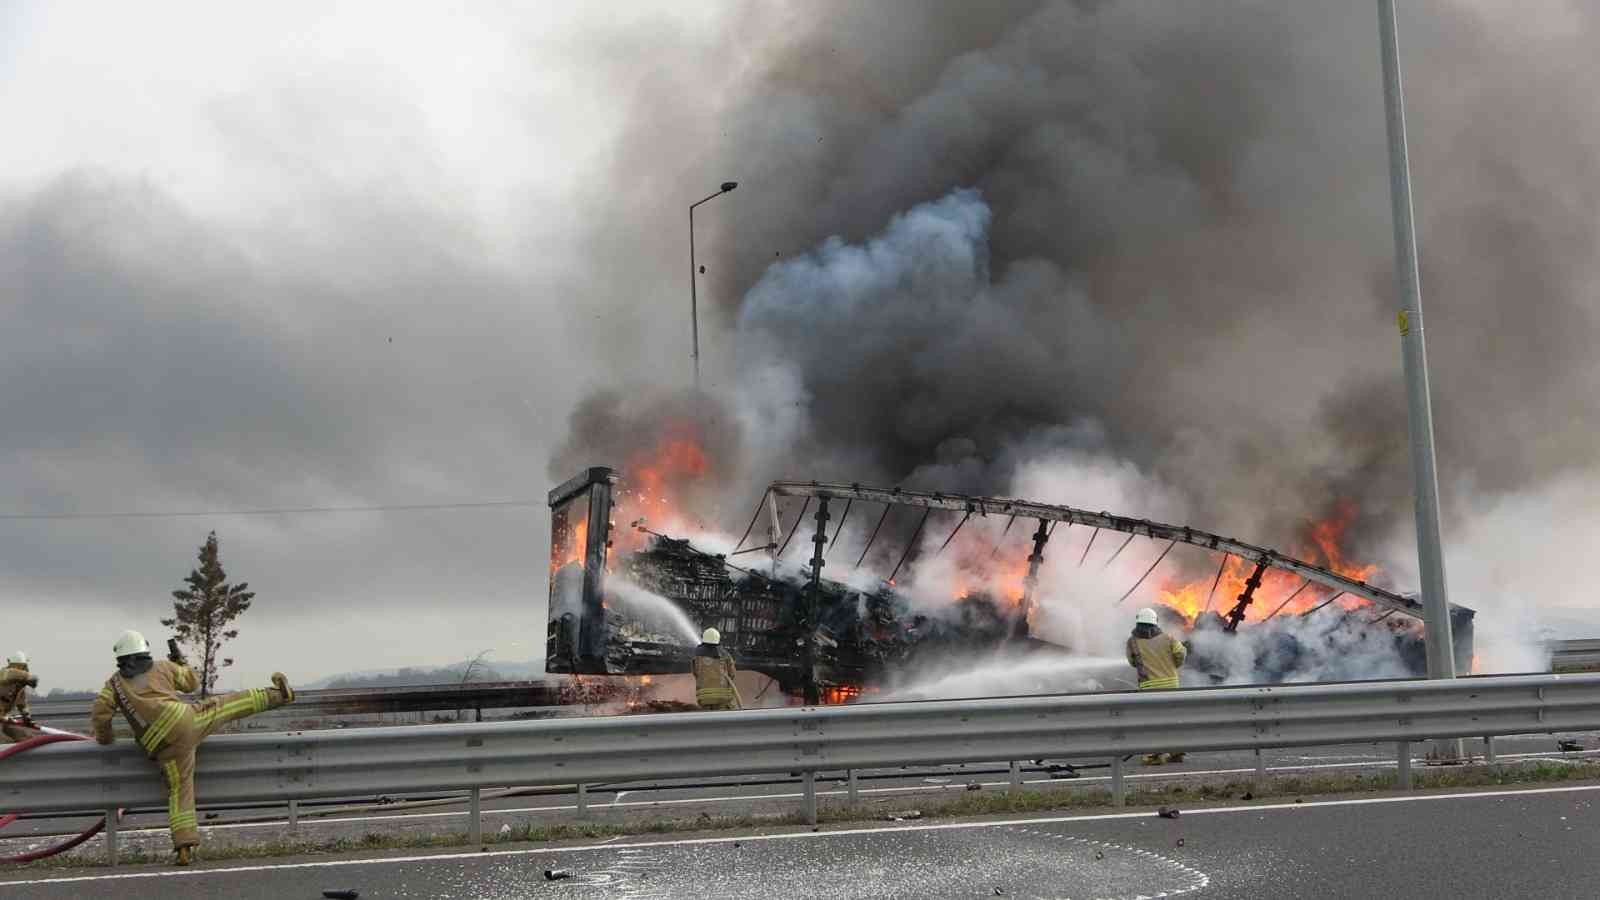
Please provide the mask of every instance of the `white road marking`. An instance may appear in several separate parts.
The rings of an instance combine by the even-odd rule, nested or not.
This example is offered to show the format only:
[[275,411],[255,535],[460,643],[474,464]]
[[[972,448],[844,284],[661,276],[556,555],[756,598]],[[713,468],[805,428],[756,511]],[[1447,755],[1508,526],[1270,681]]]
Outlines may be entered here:
[[[1093,814],[973,822],[888,826],[820,831],[804,831],[661,840],[619,845],[544,846],[517,850],[464,852],[195,869],[166,869],[149,871],[7,881],[0,881],[0,887],[119,881],[134,879],[201,877],[290,870],[455,861],[584,852],[601,850],[636,851],[660,847],[697,846],[751,842],[820,839],[901,832],[922,832],[1147,819],[1152,815],[1147,811]],[[1245,813],[1291,812],[1325,808],[1403,803],[1420,803],[1577,793],[1600,792],[1600,784],[1573,786],[1342,799],[1307,802],[1200,808],[1183,811],[1186,817]]]
[[[804,795],[800,792],[645,800],[617,802],[623,796],[640,790],[622,790],[606,808],[674,806],[799,799]],[[299,825],[353,824],[464,817],[469,814],[466,809],[428,813],[399,813],[386,815],[319,818],[302,815]],[[1132,772],[1124,776],[1130,780],[1174,779],[1254,773],[1254,767],[1196,770],[1170,769],[1159,772]],[[1354,768],[1395,768],[1395,760],[1376,762],[1351,762],[1273,766],[1266,768],[1268,773]],[[957,784],[916,785],[858,789],[860,795],[955,791],[966,790],[965,782]],[[1545,758],[1555,762],[1570,762],[1571,758],[1600,754],[1600,749],[1573,752],[1541,751],[1497,755],[1497,761]],[[575,811],[575,804],[481,810],[483,816]],[[201,832],[286,827],[286,819],[268,822],[201,824]],[[1073,778],[1024,779],[1026,785],[1110,782],[1108,774]],[[169,829],[164,825],[119,829],[120,836],[166,835]],[[818,797],[847,796],[848,790],[818,790]],[[985,788],[1009,788],[1009,781],[979,782]],[[0,840],[36,840],[50,836],[29,834]],[[1422,757],[1413,761],[1421,765]]]

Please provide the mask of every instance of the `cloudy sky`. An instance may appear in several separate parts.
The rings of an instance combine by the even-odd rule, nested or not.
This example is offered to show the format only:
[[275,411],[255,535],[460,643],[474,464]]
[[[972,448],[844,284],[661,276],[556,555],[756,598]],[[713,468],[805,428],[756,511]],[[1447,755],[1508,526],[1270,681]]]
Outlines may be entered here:
[[[288,4],[253,10],[189,3],[157,12],[93,4],[0,5],[0,302],[0,511],[10,514],[208,510],[540,499],[548,488],[546,456],[579,389],[604,375],[582,344],[613,325],[628,335],[641,366],[686,373],[679,276],[672,289],[601,307],[577,248],[637,212],[636,187],[609,180],[614,139],[649,72],[629,68],[639,46],[662,39],[692,45],[712,21],[663,2],[596,17],[554,5],[412,15],[389,4]],[[542,505],[482,511],[264,517],[0,522],[0,591],[11,614],[5,640],[33,654],[45,688],[91,685],[104,675],[115,634],[132,626],[153,637],[208,528],[217,529],[228,571],[260,592],[232,652],[240,661],[226,680],[255,683],[275,668],[309,676],[356,668],[449,662],[492,647],[493,658],[526,660],[542,647],[545,510]],[[648,180],[656,191],[687,164],[670,151]],[[677,216],[652,226],[682,230]]]
[[[543,652],[547,488],[577,464],[623,461],[627,435],[650,432],[688,377],[683,208],[729,178],[742,185],[699,217],[708,387],[725,405],[739,480],[717,501],[752,503],[764,477],[847,477],[1005,491],[1023,462],[1067,451],[1115,457],[1182,493],[1195,524],[1266,542],[1353,496],[1373,552],[1390,548],[1404,582],[1408,473],[1393,321],[1381,107],[1372,10],[1233,2],[1192,10],[1154,2],[889,2],[880,3],[326,4],[114,6],[18,2],[0,10],[0,594],[9,612],[5,641],[31,652],[45,687],[86,687],[103,678],[115,634],[132,626],[153,636],[208,529],[217,529],[229,573],[259,591],[224,683],[459,660],[489,648],[493,659],[525,661]],[[1526,15],[1464,0],[1403,17],[1447,509],[1468,572],[1456,582],[1479,605],[1550,572],[1595,535],[1593,285],[1600,148],[1591,97],[1595,16],[1583,5],[1548,0]],[[532,506],[245,517],[59,518],[65,514],[516,502]]]

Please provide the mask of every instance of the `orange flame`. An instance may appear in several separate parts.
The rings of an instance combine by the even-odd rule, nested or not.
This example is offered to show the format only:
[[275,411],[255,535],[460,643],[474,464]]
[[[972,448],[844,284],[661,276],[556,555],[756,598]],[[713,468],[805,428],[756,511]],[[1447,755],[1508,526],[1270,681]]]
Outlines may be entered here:
[[692,426],[686,424],[671,427],[657,443],[634,454],[623,469],[615,498],[613,541],[616,548],[625,551],[640,549],[647,536],[631,526],[642,518],[646,527],[662,533],[679,534],[694,530],[696,526],[685,509],[685,494],[712,471],[710,458],[693,432]]
[[[1229,611],[1243,591],[1256,563],[1230,555],[1218,580],[1215,574],[1188,582],[1172,580],[1157,590],[1156,602],[1175,610],[1191,622],[1206,609],[1209,597],[1211,611],[1221,614]],[[1353,580],[1370,581],[1380,570],[1375,564],[1358,564],[1348,558],[1343,548],[1346,533],[1355,520],[1359,509],[1352,501],[1342,500],[1328,517],[1309,524],[1295,555]],[[1282,607],[1280,614],[1295,614],[1308,611],[1326,601],[1333,592],[1316,585],[1301,589],[1303,578],[1288,571],[1269,568],[1264,574],[1249,611],[1249,618],[1260,620]],[[1366,605],[1366,600],[1346,594],[1335,602],[1347,609]]]

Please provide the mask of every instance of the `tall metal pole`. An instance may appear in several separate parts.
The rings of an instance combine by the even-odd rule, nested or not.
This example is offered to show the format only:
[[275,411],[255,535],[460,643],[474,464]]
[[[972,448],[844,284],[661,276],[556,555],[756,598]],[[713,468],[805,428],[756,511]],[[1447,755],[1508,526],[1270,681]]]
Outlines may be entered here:
[[689,206],[690,271],[691,277],[691,314],[692,336],[692,353],[694,380],[694,387],[698,393],[701,386],[699,345],[698,339],[697,296],[697,272],[695,254],[694,225],[694,210],[699,203]]
[[[1394,0],[1378,0],[1397,280],[1401,302],[1397,320],[1402,346],[1407,389],[1419,567],[1426,633],[1426,655],[1429,678],[1455,678],[1455,661],[1442,547],[1435,450],[1413,210],[1395,8]],[[1450,759],[1460,759],[1462,751],[1460,740],[1437,740],[1433,754]]]
[[730,181],[722,183],[718,191],[690,205],[688,211],[689,219],[690,266],[691,288],[691,307],[692,353],[695,389],[698,391],[701,385],[700,364],[700,354],[698,337],[697,282],[698,273],[695,250],[694,219],[694,210],[698,206],[735,189],[739,183]]

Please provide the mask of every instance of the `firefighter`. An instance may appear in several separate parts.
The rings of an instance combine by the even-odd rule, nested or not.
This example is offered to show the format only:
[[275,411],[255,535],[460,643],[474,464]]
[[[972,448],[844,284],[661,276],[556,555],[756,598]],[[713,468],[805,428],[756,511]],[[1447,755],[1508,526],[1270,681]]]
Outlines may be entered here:
[[189,865],[199,840],[194,795],[195,752],[200,742],[223,724],[292,702],[295,695],[282,672],[271,675],[272,686],[216,696],[191,704],[178,695],[199,689],[199,680],[180,653],[172,652],[166,660],[153,661],[147,641],[138,631],[125,631],[114,644],[118,672],[109,678],[94,703],[90,719],[96,741],[104,746],[113,743],[112,718],[118,712],[127,721],[137,742],[160,768],[168,789],[169,824],[178,866]]
[[[1142,608],[1136,615],[1134,628],[1126,644],[1126,657],[1137,673],[1140,691],[1174,689],[1179,686],[1179,671],[1188,656],[1185,644],[1160,630],[1156,611],[1152,608]],[[1146,754],[1143,761],[1145,765],[1159,765],[1165,762],[1182,763],[1185,753],[1179,752],[1163,755],[1159,753]]]
[[737,690],[735,665],[731,654],[720,646],[720,633],[715,627],[709,627],[704,630],[701,643],[696,649],[691,665],[696,685],[696,703],[703,710],[727,710],[742,708],[742,701]]
[[0,671],[0,718],[5,720],[0,727],[0,734],[12,742],[19,742],[40,733],[31,717],[27,693],[29,688],[37,688],[38,678],[30,672],[28,658],[24,651],[19,650],[8,656],[6,667]]

